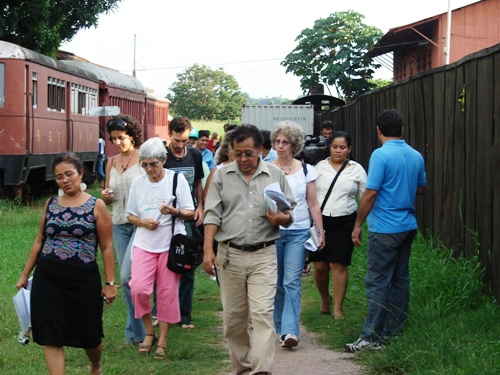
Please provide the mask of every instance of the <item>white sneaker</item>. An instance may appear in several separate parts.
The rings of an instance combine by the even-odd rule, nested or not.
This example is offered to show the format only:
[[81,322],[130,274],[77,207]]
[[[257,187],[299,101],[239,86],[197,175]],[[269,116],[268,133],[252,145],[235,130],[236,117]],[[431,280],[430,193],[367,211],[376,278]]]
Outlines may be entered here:
[[281,344],[281,347],[286,348],[291,348],[297,346],[299,341],[297,337],[298,336],[296,336],[292,334],[288,334],[284,336],[283,341]]
[[358,339],[358,340],[353,343],[349,343],[345,345],[345,351],[347,352],[354,353],[361,350],[368,349],[377,350],[383,348],[383,344],[379,342],[373,342],[365,340],[361,338]]

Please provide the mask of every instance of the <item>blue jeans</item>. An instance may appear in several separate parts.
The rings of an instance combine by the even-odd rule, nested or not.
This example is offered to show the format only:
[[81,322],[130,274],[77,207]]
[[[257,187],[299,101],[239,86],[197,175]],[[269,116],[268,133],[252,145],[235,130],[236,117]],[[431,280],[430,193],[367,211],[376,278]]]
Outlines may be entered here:
[[365,280],[368,303],[368,313],[364,323],[363,329],[360,337],[373,342],[383,341],[383,336],[390,336],[402,331],[406,323],[408,311],[410,278],[409,271],[409,263],[412,243],[415,237],[416,229],[405,232],[390,234],[370,233],[369,238],[367,264],[367,271]]
[[132,224],[123,224],[121,225],[113,225],[113,239],[115,251],[120,271],[120,284],[124,294],[124,299],[128,313],[126,325],[125,329],[126,341],[127,344],[133,344],[142,342],[145,336],[145,329],[142,320],[134,318],[134,313],[135,309],[131,297],[129,284],[131,277],[131,252],[135,228]]
[[301,278],[306,256],[306,250],[304,246],[309,237],[309,229],[300,229],[298,230],[280,230],[280,238],[276,243],[278,273],[277,287],[274,305],[274,320],[276,332],[281,335],[292,334],[299,337],[299,323],[301,307]]
[[104,162],[104,155],[100,156],[98,156],[96,166],[96,171],[99,181],[103,181],[105,180],[105,176],[103,168]]

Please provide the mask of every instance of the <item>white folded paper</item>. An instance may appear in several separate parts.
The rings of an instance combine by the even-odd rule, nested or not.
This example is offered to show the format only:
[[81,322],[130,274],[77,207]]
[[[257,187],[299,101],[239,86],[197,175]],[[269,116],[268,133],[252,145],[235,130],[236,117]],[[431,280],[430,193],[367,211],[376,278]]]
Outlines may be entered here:
[[276,214],[277,210],[284,211],[292,206],[290,204],[287,200],[285,196],[281,189],[281,188],[278,182],[276,182],[268,185],[264,190],[264,197],[268,209],[271,208]]
[[18,337],[18,341],[22,344],[27,345],[29,341],[31,326],[30,296],[31,287],[32,283],[32,278],[28,279],[28,284],[27,288],[21,288],[13,298],[14,305],[21,327],[21,331]]
[[319,244],[319,237],[318,232],[315,226],[313,226],[309,228],[310,236],[308,240],[306,241],[305,246],[306,249],[314,252],[318,250]]

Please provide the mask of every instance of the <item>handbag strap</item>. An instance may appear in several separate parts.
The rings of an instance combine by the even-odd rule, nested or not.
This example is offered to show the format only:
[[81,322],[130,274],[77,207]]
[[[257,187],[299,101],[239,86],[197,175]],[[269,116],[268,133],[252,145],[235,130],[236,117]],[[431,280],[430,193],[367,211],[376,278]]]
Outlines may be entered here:
[[[178,172],[174,172],[173,182],[172,195],[175,197],[172,203],[172,206],[176,207],[177,198],[176,193],[178,176]],[[172,215],[172,235],[173,237],[174,231],[176,217]]]
[[347,158],[346,160],[341,167],[334,178],[326,194],[322,204],[321,207],[321,212],[322,212],[330,195],[335,184],[339,176],[344,169],[347,165],[349,161]]

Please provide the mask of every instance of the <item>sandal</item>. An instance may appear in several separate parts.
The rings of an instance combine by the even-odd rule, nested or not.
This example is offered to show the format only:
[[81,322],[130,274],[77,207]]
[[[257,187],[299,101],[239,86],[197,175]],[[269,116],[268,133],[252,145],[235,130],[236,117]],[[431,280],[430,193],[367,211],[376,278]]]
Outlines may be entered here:
[[[322,315],[331,315],[331,308],[329,310],[330,311],[321,311],[320,309],[319,314]],[[331,295],[329,297],[329,306],[331,307],[332,303],[333,303],[333,299]]]
[[166,354],[166,347],[158,345],[153,358],[162,360],[165,358]]
[[143,342],[138,345],[138,348],[139,354],[146,355],[150,354],[151,350],[157,339],[156,338],[155,334],[147,334],[144,336],[148,336],[153,337],[151,344],[146,344]]
[[305,261],[305,263],[302,271],[303,275],[306,275],[310,273],[311,269],[310,263],[309,261]]

